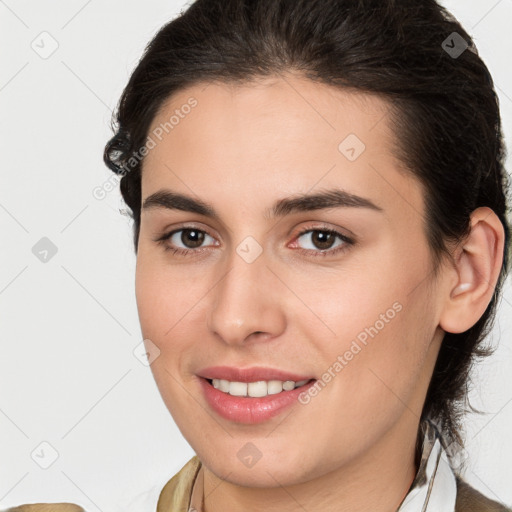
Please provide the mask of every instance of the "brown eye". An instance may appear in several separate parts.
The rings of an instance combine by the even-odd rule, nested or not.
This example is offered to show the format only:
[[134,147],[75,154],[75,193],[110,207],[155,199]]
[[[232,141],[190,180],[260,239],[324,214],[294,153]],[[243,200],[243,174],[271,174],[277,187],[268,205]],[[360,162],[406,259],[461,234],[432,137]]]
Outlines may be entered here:
[[171,251],[175,254],[183,255],[196,253],[206,248],[205,241],[211,243],[208,245],[215,245],[215,239],[203,231],[193,227],[183,228],[169,232],[158,238],[154,241],[163,246],[165,250]]
[[330,249],[335,241],[336,237],[332,232],[322,231],[312,231],[311,234],[312,234],[311,239],[312,243],[319,249],[323,250]]
[[180,241],[184,244],[186,248],[190,248],[192,249],[200,247],[203,243],[205,238],[205,233],[199,230],[195,229],[182,229],[181,232]]
[[[313,253],[317,252],[335,253],[339,249],[341,249],[345,246],[352,244],[352,240],[337,231],[326,229],[310,229],[302,231],[298,236],[297,240],[302,238],[309,242],[310,247],[302,245],[301,249]],[[337,238],[340,242],[335,246]]]
[[[299,233],[294,244],[300,251],[309,256],[330,256],[347,249],[354,244],[353,240],[339,232],[331,229],[313,228],[303,230]],[[309,242],[310,248],[303,242],[297,242],[302,238]],[[340,240],[338,244],[336,244],[336,239]]]

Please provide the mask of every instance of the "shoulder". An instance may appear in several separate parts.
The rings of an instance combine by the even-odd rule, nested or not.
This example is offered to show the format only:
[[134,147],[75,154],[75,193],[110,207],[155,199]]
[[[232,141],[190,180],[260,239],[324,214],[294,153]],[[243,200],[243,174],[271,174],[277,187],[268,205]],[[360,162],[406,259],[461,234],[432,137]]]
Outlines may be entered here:
[[457,496],[455,512],[512,512],[512,510],[499,503],[488,498],[473,488],[466,482],[457,476]]
[[166,484],[162,490],[159,497],[157,507],[157,512],[165,512],[171,510],[174,512],[187,512],[194,482],[201,466],[199,458],[195,455],[182,467],[180,471],[171,478]]
[[25,504],[8,509],[1,512],[86,512],[83,508],[75,504],[71,503],[36,503],[32,504]]
[[[195,454],[179,471],[165,485],[159,494],[157,506],[157,512],[166,512],[170,510],[174,512],[187,512],[193,485],[202,463]],[[32,504],[25,504],[4,510],[0,510],[0,512],[86,512],[81,506],[71,503],[36,503]],[[151,492],[139,497],[147,506],[147,500],[148,496],[152,500]],[[138,502],[133,504],[134,508],[141,504]]]

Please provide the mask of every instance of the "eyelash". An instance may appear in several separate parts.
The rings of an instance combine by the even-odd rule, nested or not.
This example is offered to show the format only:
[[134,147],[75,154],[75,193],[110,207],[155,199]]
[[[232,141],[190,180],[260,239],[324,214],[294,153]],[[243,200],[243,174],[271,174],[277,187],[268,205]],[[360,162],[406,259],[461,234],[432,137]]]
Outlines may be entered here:
[[[308,233],[319,232],[334,235],[342,240],[344,243],[334,249],[321,250],[303,249],[297,249],[300,253],[315,257],[321,257],[332,256],[347,250],[356,243],[355,241],[343,234],[330,228],[322,226],[323,227],[306,228],[299,232],[296,236],[297,239]],[[183,227],[165,234],[154,240],[158,244],[163,246],[164,250],[180,256],[185,256],[194,253],[203,252],[205,248],[191,249],[187,249],[172,247],[167,244],[167,242],[173,235],[182,231],[196,231],[211,236],[206,232],[195,227],[191,226],[192,227]]]

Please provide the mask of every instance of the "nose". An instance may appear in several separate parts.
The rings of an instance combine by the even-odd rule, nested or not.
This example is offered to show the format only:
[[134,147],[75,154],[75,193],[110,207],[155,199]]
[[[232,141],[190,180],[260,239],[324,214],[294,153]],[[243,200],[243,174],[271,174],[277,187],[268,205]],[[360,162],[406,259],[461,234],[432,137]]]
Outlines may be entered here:
[[225,343],[232,346],[243,345],[257,340],[264,341],[278,336],[285,330],[286,320],[283,303],[280,299],[280,294],[284,293],[280,281],[268,267],[263,253],[255,261],[248,263],[234,251],[232,255],[223,268],[223,276],[211,292],[211,301],[208,313],[208,328]]

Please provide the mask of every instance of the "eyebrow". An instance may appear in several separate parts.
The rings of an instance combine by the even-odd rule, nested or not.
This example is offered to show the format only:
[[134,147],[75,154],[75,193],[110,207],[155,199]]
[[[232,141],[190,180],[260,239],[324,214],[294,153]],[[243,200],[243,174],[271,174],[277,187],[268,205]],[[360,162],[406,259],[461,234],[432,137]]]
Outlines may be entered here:
[[[346,207],[366,208],[382,212],[383,209],[368,199],[340,189],[332,189],[312,194],[302,194],[277,200],[271,208],[266,210],[264,214],[265,218],[282,217],[291,213],[312,211],[322,209]],[[221,218],[212,206],[201,200],[167,189],[162,189],[148,196],[143,202],[142,209],[147,210],[155,208],[160,208],[190,212],[217,219]]]

